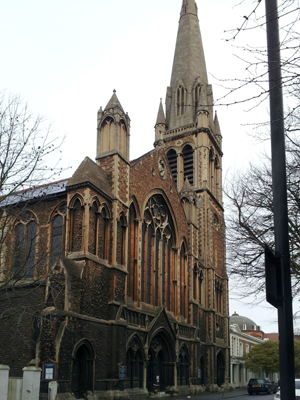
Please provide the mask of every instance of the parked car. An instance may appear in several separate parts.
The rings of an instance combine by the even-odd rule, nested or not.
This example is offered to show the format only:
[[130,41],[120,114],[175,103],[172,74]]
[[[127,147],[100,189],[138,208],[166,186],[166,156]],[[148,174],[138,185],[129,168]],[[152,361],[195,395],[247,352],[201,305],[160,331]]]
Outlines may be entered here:
[[[300,400],[300,379],[295,379],[295,400]],[[278,390],[278,391],[274,397],[274,399],[272,400],[280,400],[281,396],[280,398],[280,390]]]
[[267,378],[253,378],[251,379],[250,379],[248,384],[247,387],[248,393],[251,395],[255,393],[259,394],[258,393],[262,392],[270,394],[271,392],[276,393],[278,386],[278,385],[273,382],[272,382]]

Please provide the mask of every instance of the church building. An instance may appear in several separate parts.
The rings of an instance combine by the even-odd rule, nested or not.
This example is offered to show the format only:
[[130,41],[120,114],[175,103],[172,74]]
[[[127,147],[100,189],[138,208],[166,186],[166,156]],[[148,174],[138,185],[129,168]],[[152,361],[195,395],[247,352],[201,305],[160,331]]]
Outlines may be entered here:
[[[18,206],[23,209],[13,220],[11,232],[8,236],[7,254],[1,254],[1,281],[12,270],[18,280],[9,296],[12,309],[19,302],[27,303],[21,327],[13,313],[5,320],[0,337],[0,364],[9,364],[11,376],[21,376],[23,367],[30,364],[42,368],[41,392],[47,394],[49,379],[58,381],[57,399],[82,398],[97,399],[110,393],[110,398],[120,396],[120,392],[129,393],[129,397],[142,396],[149,392],[212,390],[230,383],[229,371],[230,359],[228,306],[228,281],[225,262],[225,229],[222,196],[222,137],[217,116],[213,109],[213,92],[208,80],[197,9],[196,0],[183,0],[182,5],[170,84],[166,89],[165,108],[160,101],[154,133],[154,148],[136,160],[130,161],[130,119],[114,91],[105,108],[97,112],[97,145],[95,162],[86,156],[71,178],[32,190],[33,197],[26,192]],[[20,332],[12,349],[7,345],[17,325]],[[46,365],[53,367],[53,374],[46,375]]]

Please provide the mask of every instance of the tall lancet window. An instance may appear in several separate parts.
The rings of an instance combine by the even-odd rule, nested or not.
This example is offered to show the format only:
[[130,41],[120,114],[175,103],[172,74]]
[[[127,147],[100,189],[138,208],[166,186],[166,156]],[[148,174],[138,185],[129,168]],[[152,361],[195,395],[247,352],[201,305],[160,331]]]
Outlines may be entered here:
[[201,86],[200,84],[197,84],[195,88],[195,94],[194,92],[195,98],[195,112],[197,112],[198,106],[199,108],[201,104],[200,103]]
[[182,245],[180,251],[180,314],[186,318],[187,318],[188,310],[188,290],[187,283],[188,277],[187,279],[188,274],[187,265],[187,250],[184,242]]
[[137,262],[137,255],[138,225],[137,214],[133,203],[132,203],[129,210],[128,236],[128,256],[127,268],[128,272],[127,281],[127,295],[133,299],[131,300],[136,300],[138,283],[137,280],[138,275]]
[[184,87],[180,85],[177,90],[177,116],[180,116],[184,114]]
[[149,199],[145,208],[143,225],[142,230],[142,259],[141,282],[141,301],[157,306],[163,306],[170,310],[172,293],[171,284],[174,278],[174,262],[173,245],[175,237],[173,221],[167,206],[162,196],[157,194],[153,196]]

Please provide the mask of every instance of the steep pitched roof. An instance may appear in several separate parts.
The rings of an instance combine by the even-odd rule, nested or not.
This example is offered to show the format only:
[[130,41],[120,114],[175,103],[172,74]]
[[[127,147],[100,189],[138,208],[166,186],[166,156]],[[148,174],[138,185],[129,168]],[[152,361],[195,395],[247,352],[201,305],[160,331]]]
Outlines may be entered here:
[[156,125],[160,124],[164,124],[165,126],[166,122],[165,116],[162,104],[162,99],[160,99],[160,103],[157,117],[156,124]]
[[67,185],[67,189],[73,186],[82,185],[88,183],[92,184],[95,188],[100,190],[106,194],[110,197],[112,197],[112,193],[105,171],[88,157],[86,157],[82,162],[73,175],[70,179]]
[[119,108],[122,112],[124,115],[125,113],[119,100],[116,94],[116,90],[114,90],[111,98],[106,106],[104,111],[111,109]]

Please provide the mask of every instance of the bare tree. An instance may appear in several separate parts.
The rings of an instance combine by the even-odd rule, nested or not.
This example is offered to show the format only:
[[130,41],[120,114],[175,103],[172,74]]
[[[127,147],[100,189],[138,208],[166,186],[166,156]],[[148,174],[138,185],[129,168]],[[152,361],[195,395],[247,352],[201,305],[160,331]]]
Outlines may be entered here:
[[[227,238],[228,268],[229,274],[239,281],[240,286],[244,292],[257,295],[264,290],[265,282],[264,247],[265,243],[274,249],[274,230],[271,161],[265,154],[256,165],[252,164],[247,170],[238,174],[228,181],[225,191],[227,199]],[[289,236],[291,260],[292,283],[294,295],[300,293],[300,144],[294,134],[287,134],[287,187]],[[292,117],[295,121],[296,114]],[[294,131],[291,127],[290,132]]]
[[[24,316],[31,317],[36,325],[36,320],[33,316],[36,309],[43,309],[42,304],[45,300],[45,293],[51,271],[46,267],[49,263],[49,254],[45,248],[40,249],[37,255],[35,248],[37,237],[36,225],[32,213],[28,211],[28,207],[41,201],[51,187],[47,183],[54,180],[58,180],[62,171],[58,166],[60,159],[60,147],[63,139],[54,136],[45,118],[32,114],[27,105],[19,96],[9,95],[1,92],[0,100],[0,251],[0,321],[13,318],[16,331],[22,331]],[[21,231],[16,235],[16,229]]]
[[[238,74],[234,77],[228,77],[222,82],[226,90],[224,96],[216,101],[217,104],[228,104],[245,103],[248,110],[255,107],[266,100],[269,94],[268,77],[267,51],[266,36],[266,18],[264,5],[264,1],[260,0],[242,0],[235,6],[240,8],[242,13],[242,20],[237,28],[229,30],[225,33],[227,41],[230,41],[235,47],[236,59],[245,67]],[[299,48],[300,38],[300,5],[299,0],[278,0],[278,9],[281,43],[280,42],[281,60],[282,82],[285,98],[285,104],[288,100],[291,104],[290,112],[292,113],[299,108],[299,104],[293,100],[297,94],[299,82],[299,64],[300,52]]]

